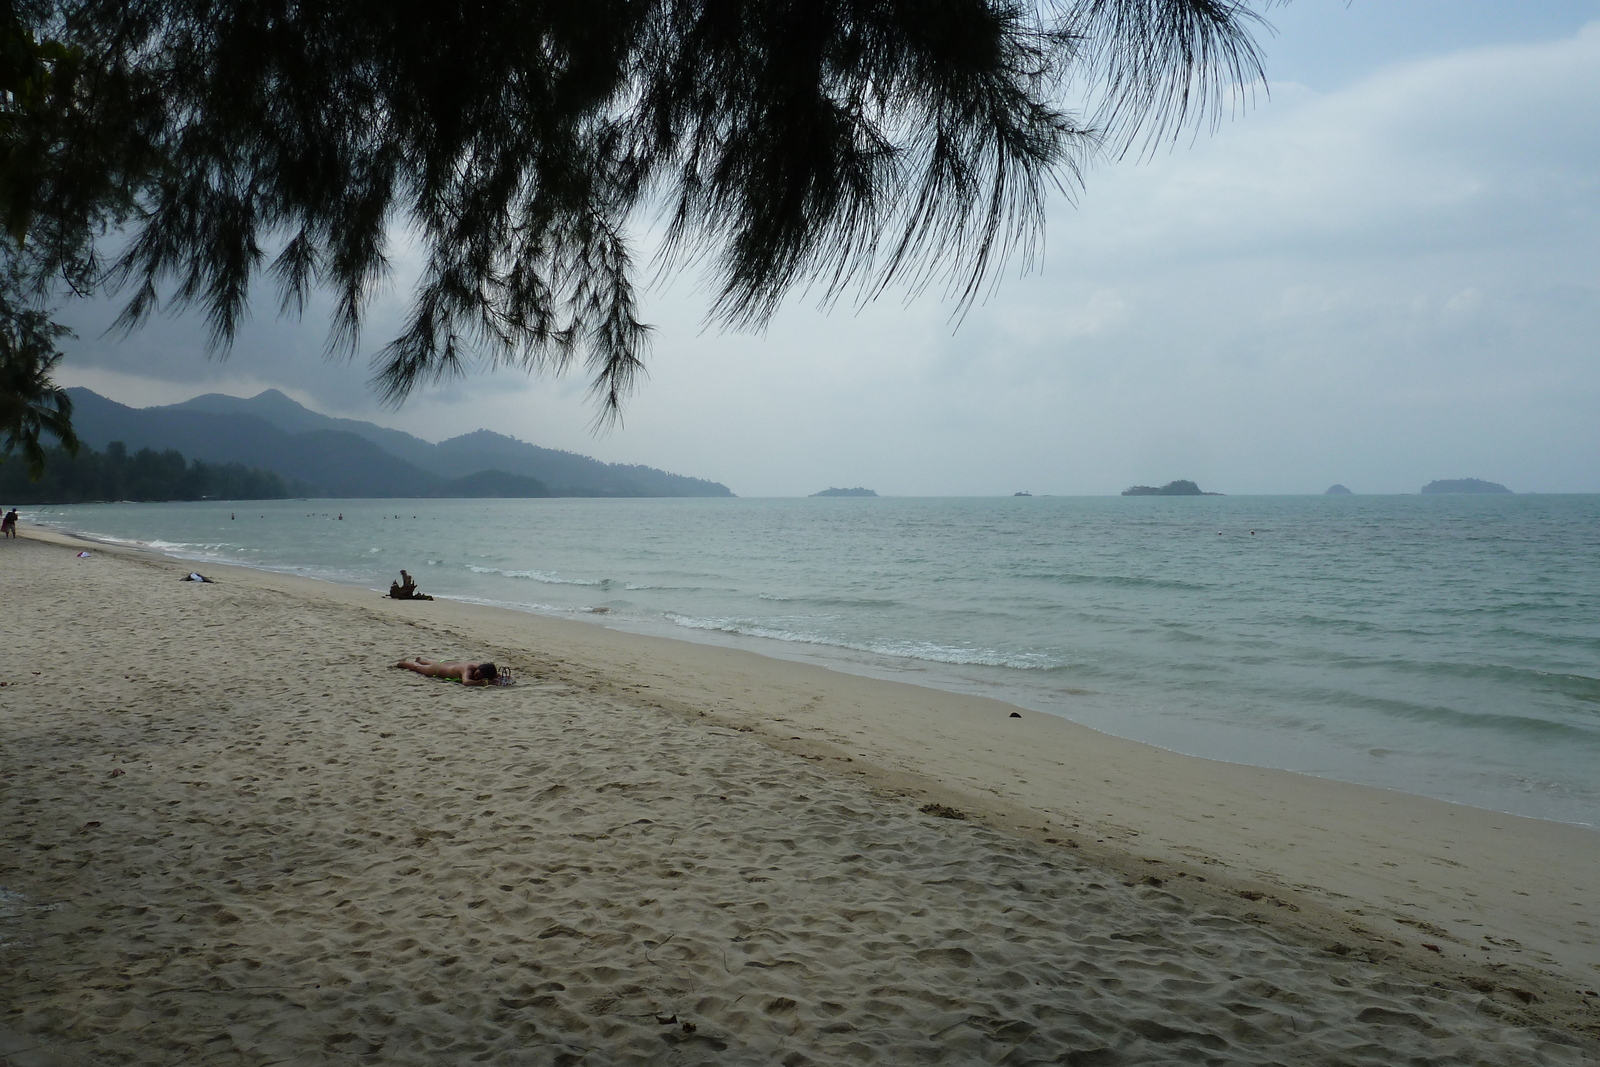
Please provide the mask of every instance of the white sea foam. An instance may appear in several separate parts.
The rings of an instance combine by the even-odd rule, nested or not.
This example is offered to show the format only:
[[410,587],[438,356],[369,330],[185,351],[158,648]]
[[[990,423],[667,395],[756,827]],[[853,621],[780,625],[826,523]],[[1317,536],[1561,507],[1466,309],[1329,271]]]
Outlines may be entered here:
[[[132,538],[124,538],[91,530],[81,532],[86,536],[110,544],[157,548],[162,546],[171,547],[181,547],[183,543],[158,541],[148,541]],[[60,525],[67,529],[64,524],[50,524],[54,525]]]
[[775,626],[747,619],[729,618],[698,618],[669,612],[664,616],[674,624],[685,628],[720,632],[795,643],[825,646],[895,657],[947,664],[1001,667],[1022,670],[1049,670],[1063,665],[1051,657],[1027,652],[1003,652],[998,650],[942,645],[930,642],[857,641]]
[[467,570],[481,574],[495,574],[510,578],[531,580],[547,584],[585,586],[601,586],[609,584],[609,579],[567,578],[551,572],[532,570],[508,570],[499,568],[468,565]]
[[494,598],[477,597],[463,594],[435,594],[436,599],[447,600],[486,606],[498,607],[544,615],[571,617],[589,614],[587,610],[535,602],[513,601]]

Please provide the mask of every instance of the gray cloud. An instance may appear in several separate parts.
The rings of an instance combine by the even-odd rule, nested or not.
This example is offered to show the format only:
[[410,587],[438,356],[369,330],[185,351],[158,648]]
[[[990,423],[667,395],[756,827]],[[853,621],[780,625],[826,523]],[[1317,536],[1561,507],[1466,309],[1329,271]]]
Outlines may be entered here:
[[[1338,480],[1360,491],[1412,491],[1432,477],[1483,476],[1526,490],[1600,491],[1599,370],[1593,357],[1600,324],[1600,121],[1600,25],[1563,40],[1484,47],[1392,65],[1334,92],[1279,85],[1270,102],[1193,146],[1092,172],[1080,207],[1054,204],[1042,272],[1007,284],[953,330],[949,306],[927,297],[823,314],[797,299],[759,337],[703,333],[692,278],[652,293],[647,311],[659,328],[648,381],[618,432],[592,437],[581,377],[555,381],[508,372],[424,392],[384,421],[436,438],[485,426],[550,445],[717,478],[743,494],[800,493],[849,482],[896,493],[1113,492],[1132,482],[1190,477],[1227,492],[1315,492]],[[376,415],[364,362],[326,364],[315,314],[299,325],[259,314],[226,364],[200,357],[204,332],[186,321],[157,323],[119,345],[97,338],[90,307],[69,357],[68,377],[125,374],[187,395],[233,381],[275,385],[335,413]],[[386,337],[399,305],[392,293],[376,308],[371,338]]]

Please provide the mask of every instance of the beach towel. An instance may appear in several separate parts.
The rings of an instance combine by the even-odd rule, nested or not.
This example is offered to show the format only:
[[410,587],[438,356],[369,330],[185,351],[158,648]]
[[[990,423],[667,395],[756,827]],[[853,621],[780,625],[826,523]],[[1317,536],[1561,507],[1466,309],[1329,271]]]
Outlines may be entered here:
[[[501,669],[494,680],[486,683],[491,686],[511,686],[516,684],[515,680],[508,671]],[[445,679],[445,680],[459,684],[466,684],[462,678],[452,676]]]

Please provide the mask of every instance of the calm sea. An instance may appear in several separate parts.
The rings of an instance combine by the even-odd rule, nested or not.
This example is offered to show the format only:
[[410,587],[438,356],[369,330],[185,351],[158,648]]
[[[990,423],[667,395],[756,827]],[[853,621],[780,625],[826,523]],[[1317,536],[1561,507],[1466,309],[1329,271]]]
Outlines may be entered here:
[[187,560],[239,563],[385,590],[402,566],[435,594],[819,662],[832,668],[991,696],[1181,752],[1332,777],[1542,818],[1600,826],[1600,496],[1358,497],[376,501],[92,505],[36,509],[28,518],[67,530],[147,545]]

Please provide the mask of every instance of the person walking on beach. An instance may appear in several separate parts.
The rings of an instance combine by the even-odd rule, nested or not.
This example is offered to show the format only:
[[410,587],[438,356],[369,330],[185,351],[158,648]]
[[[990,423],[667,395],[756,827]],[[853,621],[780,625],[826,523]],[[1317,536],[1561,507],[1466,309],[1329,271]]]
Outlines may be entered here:
[[16,528],[18,520],[18,511],[13,507],[0,521],[0,536],[11,538],[17,538]]
[[499,671],[493,662],[467,662],[463,661],[441,662],[430,662],[418,657],[414,659],[403,659],[394,665],[398,668],[407,669],[426,676],[459,680],[464,686],[482,686],[499,684]]

